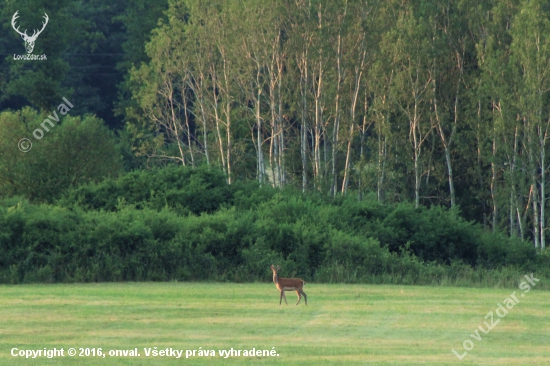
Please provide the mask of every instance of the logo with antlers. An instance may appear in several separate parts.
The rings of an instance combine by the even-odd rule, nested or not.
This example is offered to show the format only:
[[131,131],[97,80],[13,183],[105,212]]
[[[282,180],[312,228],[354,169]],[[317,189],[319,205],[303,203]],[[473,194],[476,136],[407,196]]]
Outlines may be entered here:
[[47,14],[43,17],[46,21],[41,24],[43,24],[42,28],[38,31],[35,29],[31,37],[26,34],[27,29],[23,32],[19,31],[19,27],[16,28],[16,20],[19,16],[18,15],[18,10],[13,15],[11,24],[14,30],[19,33],[24,41],[25,47],[28,54],[32,53],[37,38],[45,28],[47,24],[49,19]]

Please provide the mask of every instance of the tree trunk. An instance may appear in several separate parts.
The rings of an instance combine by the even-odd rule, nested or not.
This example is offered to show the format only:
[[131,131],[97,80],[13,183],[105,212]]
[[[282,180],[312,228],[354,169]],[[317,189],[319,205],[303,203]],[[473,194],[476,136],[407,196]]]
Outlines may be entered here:
[[307,119],[307,99],[308,77],[308,67],[307,52],[302,54],[302,67],[300,71],[301,72],[300,87],[302,97],[301,124],[301,138],[300,145],[302,168],[302,191],[305,192],[307,188]]

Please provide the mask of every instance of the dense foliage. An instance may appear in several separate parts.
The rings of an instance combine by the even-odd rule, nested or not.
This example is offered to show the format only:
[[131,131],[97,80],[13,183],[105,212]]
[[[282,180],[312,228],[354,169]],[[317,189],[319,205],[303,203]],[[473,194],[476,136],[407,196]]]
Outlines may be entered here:
[[[49,113],[65,96],[74,102],[73,117],[94,113],[116,132],[124,169],[140,169],[172,161],[191,166],[219,165],[230,183],[249,178],[278,187],[290,186],[336,195],[376,193],[377,200],[392,203],[414,201],[416,207],[434,205],[461,207],[464,217],[521,239],[528,239],[542,251],[546,247],[547,223],[546,211],[550,98],[550,27],[548,3],[540,0],[354,1],[345,0],[271,1],[167,0],[151,2],[144,1],[96,0],[89,2],[32,0],[21,4],[11,1],[0,2],[0,12],[9,36],[0,40],[0,109],[11,109],[24,122],[22,107],[30,106],[42,115]],[[46,13],[51,21],[36,41],[35,54],[47,54],[47,61],[23,61],[12,58],[25,50],[10,21],[17,10],[20,29],[37,29]],[[33,195],[27,178],[7,183],[11,172],[0,169],[0,197],[19,193],[31,199],[51,203],[68,184],[60,184],[45,195]],[[0,135],[0,150],[12,149],[25,134]],[[62,161],[50,171],[52,176],[67,163]],[[5,117],[0,126],[3,132],[8,122]],[[87,179],[97,181],[104,173]],[[49,151],[64,147],[48,146]]]
[[[0,1],[0,11],[7,36],[0,39],[0,244],[2,282],[165,279],[264,279],[268,261],[278,262],[290,272],[319,281],[399,281],[412,283],[441,282],[467,272],[471,278],[488,271],[546,271],[547,212],[550,117],[550,4],[542,0],[412,0],[244,0],[76,1]],[[46,19],[33,51],[45,60],[21,60],[26,50],[17,29],[37,30]]]
[[33,281],[59,282],[86,281],[199,280],[264,281],[269,279],[269,264],[278,263],[285,269],[285,273],[323,282],[454,283],[476,284],[485,281],[496,284],[506,280],[514,281],[525,271],[546,275],[549,256],[536,254],[532,246],[517,239],[484,231],[479,225],[466,222],[455,211],[441,208],[415,208],[413,203],[382,204],[371,198],[358,203],[355,199],[332,200],[325,197],[263,187],[254,184],[229,186],[221,172],[205,169],[170,168],[146,172],[139,172],[72,189],[55,205],[31,205],[24,199],[15,197],[0,201],[0,282],[15,283]]
[[[104,126],[103,121],[94,116],[87,115],[83,117],[63,116],[59,115],[60,123],[48,125],[43,122],[46,117],[29,108],[17,112],[5,111],[0,113],[0,196],[23,195],[31,201],[50,202],[60,197],[65,190],[88,182],[101,180],[105,177],[118,175],[122,167],[122,155],[118,146],[114,133]],[[23,137],[32,139],[27,146],[31,146],[31,150],[25,153],[19,150],[17,141]],[[33,136],[37,130],[42,132],[41,138],[36,140]]]

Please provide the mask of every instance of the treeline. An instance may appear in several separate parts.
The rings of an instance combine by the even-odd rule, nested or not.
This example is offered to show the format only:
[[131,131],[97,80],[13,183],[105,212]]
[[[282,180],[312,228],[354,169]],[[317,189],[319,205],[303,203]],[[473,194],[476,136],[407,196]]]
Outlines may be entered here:
[[225,281],[270,281],[269,264],[280,264],[288,276],[302,276],[306,281],[325,282],[515,286],[522,274],[535,272],[537,276],[548,278],[550,259],[547,254],[537,255],[532,245],[504,235],[485,231],[478,225],[467,222],[454,211],[439,207],[415,208],[413,203],[383,204],[371,196],[360,202],[353,198],[330,199],[323,195],[303,195],[300,191],[275,189],[252,182],[228,185],[222,172],[217,170],[172,167],[135,173],[71,189],[54,205],[45,204],[35,205],[16,197],[0,201],[0,283],[53,282],[210,280]]
[[[23,196],[34,202],[53,203],[68,188],[135,170],[174,163],[192,167],[220,167],[229,184],[250,180],[280,189],[291,187],[332,197],[352,195],[360,200],[374,192],[376,201],[390,204],[412,202],[416,208],[440,205],[459,209],[465,218],[513,238],[531,241],[537,250],[544,252],[548,232],[547,189],[549,160],[546,153],[550,123],[550,4],[542,0],[423,0],[419,1],[367,0],[245,0],[87,1],[63,0],[49,3],[33,0],[24,3],[2,2],[0,8],[6,30],[14,13],[19,9],[21,30],[39,27],[44,11],[51,21],[35,44],[36,54],[48,54],[47,62],[23,62],[9,57],[24,52],[20,36],[14,31],[0,42],[0,108],[5,109],[0,117],[0,197]],[[88,123],[97,116],[116,132],[103,144],[86,144],[89,160],[80,155],[76,165],[71,162],[72,146],[63,127],[52,130],[26,155],[14,148],[22,137],[28,137],[65,95],[75,105],[70,117]],[[104,159],[104,167],[92,162]],[[107,136],[105,131],[90,136]]]
[[429,205],[461,206],[464,215],[496,230],[500,228],[513,237],[532,240],[536,248],[544,249],[547,230],[546,204],[548,160],[546,152],[550,122],[550,4],[543,0],[475,1],[467,0],[429,1],[188,1],[171,1],[166,20],[156,28],[145,50],[152,61],[130,70],[130,89],[136,104],[126,117],[134,136],[138,154],[177,161],[184,165],[217,164],[228,176],[229,183],[245,176],[276,187],[290,185],[331,194],[375,192],[379,201],[400,202],[412,200],[416,206]]
[[[49,113],[65,97],[74,102],[73,115],[93,114],[104,120],[109,127],[120,129],[124,127],[122,111],[124,98],[119,99],[119,95],[128,95],[124,85],[129,69],[132,65],[150,61],[145,52],[145,43],[150,41],[150,33],[168,6],[168,1],[130,0],[89,0],[85,1],[65,0],[50,2],[39,0],[30,0],[24,2],[0,1],[0,12],[4,34],[0,42],[0,109],[18,110],[27,106]],[[47,59],[39,62],[15,60],[13,55],[26,55],[22,38],[12,27],[11,21],[17,10],[18,16],[15,22],[20,31],[27,30],[28,35],[41,28],[47,13],[49,20],[43,32],[36,38],[33,55],[45,55]],[[113,113],[119,102],[120,113]]]
[[[50,125],[44,123],[44,115],[26,106],[21,110],[16,112],[8,111],[0,112],[0,197],[22,196],[33,202],[54,202],[69,188],[75,188],[82,184],[102,179],[107,176],[117,176],[128,162],[133,159],[131,154],[99,118],[89,115],[83,117],[67,115],[63,117],[59,115],[60,123]],[[30,151],[22,152],[18,143],[23,138],[27,138]],[[42,138],[36,140],[32,134],[37,130],[42,132]]]

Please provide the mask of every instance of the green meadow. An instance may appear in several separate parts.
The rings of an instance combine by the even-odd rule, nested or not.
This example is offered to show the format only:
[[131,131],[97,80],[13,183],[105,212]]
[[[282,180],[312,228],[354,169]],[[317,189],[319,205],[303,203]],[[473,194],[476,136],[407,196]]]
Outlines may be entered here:
[[[307,283],[304,289],[308,296],[308,307],[302,302],[296,307],[296,293],[287,292],[288,305],[279,306],[279,294],[272,283],[237,284],[229,283],[148,283],[61,284],[0,286],[0,365],[77,365],[254,364],[315,365],[319,364],[416,365],[549,365],[550,359],[548,312],[550,308],[550,292],[534,289],[525,294],[520,289],[317,284]],[[14,357],[11,353],[23,350],[39,350],[64,349],[64,357],[27,359],[23,356]],[[495,314],[498,304],[515,292],[519,302],[501,319]],[[481,341],[471,337],[491,310],[494,314],[494,322],[501,320],[486,334],[478,331]],[[174,356],[145,356],[145,350],[183,350],[179,360]],[[137,349],[140,356],[110,356],[108,351]],[[472,340],[473,347],[461,361],[450,350],[464,354],[463,341]],[[245,349],[247,353],[258,350],[277,351],[273,356],[243,356]],[[241,350],[241,356],[222,357],[219,350]],[[68,348],[75,348],[77,356],[67,356]],[[186,357],[186,350],[195,350],[195,356]],[[100,347],[105,357],[97,356]]]

